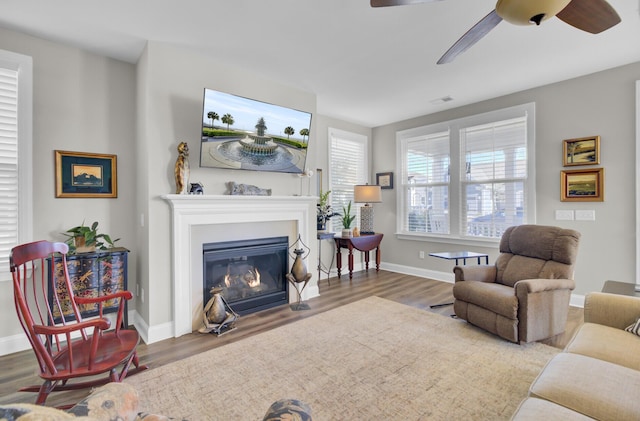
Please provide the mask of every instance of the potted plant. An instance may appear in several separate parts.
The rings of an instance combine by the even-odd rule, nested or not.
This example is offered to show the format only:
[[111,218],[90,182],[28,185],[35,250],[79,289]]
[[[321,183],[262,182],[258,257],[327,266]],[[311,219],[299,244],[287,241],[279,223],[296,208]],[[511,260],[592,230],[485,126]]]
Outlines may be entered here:
[[343,227],[342,234],[343,237],[352,237],[352,232],[351,225],[357,216],[351,214],[351,209],[352,203],[350,200],[347,207],[343,207],[342,222]]
[[91,226],[84,226],[84,220],[81,225],[69,229],[62,234],[69,238],[64,242],[69,246],[69,254],[93,252],[97,250],[106,250],[114,247],[114,243],[120,240],[118,239],[112,240],[108,234],[98,233],[98,221],[94,222]]
[[328,198],[331,191],[324,192],[320,191],[319,200],[317,207],[317,231],[324,231],[326,228],[326,224],[329,219],[334,216],[339,214],[333,211],[332,207],[328,202]]

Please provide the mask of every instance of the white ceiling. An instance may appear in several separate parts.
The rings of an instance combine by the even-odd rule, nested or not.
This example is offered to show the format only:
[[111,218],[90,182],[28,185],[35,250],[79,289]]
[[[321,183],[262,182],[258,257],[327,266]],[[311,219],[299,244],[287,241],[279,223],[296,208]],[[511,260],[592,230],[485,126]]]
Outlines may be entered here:
[[[411,118],[630,63],[640,61],[640,17],[638,0],[608,0],[623,19],[620,24],[598,35],[582,32],[554,18],[537,27],[516,26],[503,22],[468,51],[449,64],[436,66],[436,61],[460,36],[495,7],[495,0],[452,0],[398,7],[371,8],[368,0],[6,0],[0,0],[0,26],[82,48],[135,64],[147,40],[159,41],[198,51],[225,62],[252,69],[267,78],[317,95],[317,113],[372,127]],[[442,104],[431,102],[449,95],[455,100]]]

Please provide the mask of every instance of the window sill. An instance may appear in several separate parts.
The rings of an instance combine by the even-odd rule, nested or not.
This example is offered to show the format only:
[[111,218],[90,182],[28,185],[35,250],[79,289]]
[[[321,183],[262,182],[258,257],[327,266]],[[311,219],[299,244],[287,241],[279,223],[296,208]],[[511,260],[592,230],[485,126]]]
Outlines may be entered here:
[[454,244],[470,246],[494,248],[499,248],[500,238],[478,238],[478,239],[467,237],[462,237],[428,234],[418,234],[396,233],[396,239],[405,240],[426,242],[439,243]]

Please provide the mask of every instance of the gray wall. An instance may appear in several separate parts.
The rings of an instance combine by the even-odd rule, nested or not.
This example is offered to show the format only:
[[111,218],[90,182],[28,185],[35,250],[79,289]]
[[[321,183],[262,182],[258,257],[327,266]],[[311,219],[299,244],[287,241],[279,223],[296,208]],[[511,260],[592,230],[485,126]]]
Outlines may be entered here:
[[[131,210],[135,192],[136,169],[135,162],[135,67],[130,64],[87,53],[83,51],[12,31],[0,29],[0,48],[33,57],[34,108],[33,113],[33,189],[34,239],[66,240],[60,233],[83,222],[99,221],[101,231],[121,239],[117,244],[131,249],[130,272],[135,273],[137,242],[133,233],[135,227]],[[118,185],[118,199],[55,199],[54,154],[55,149],[117,155]],[[11,282],[1,282],[0,287],[0,311],[3,321],[0,325],[0,342],[10,336],[25,337],[15,315]],[[130,285],[135,291],[135,277]]]
[[[191,180],[203,182],[205,194],[225,194],[227,181],[252,184],[273,189],[273,195],[300,195],[301,184],[299,175],[291,174],[199,168],[201,118],[203,91],[205,87],[305,111],[316,114],[316,100],[315,95],[270,82],[247,70],[229,67],[214,59],[157,42],[149,42],[138,65],[137,74],[137,107],[138,111],[137,166],[141,172],[136,221],[145,220],[145,227],[139,227],[140,241],[144,246],[140,251],[141,258],[137,275],[145,294],[138,310],[143,319],[136,321],[147,325],[151,342],[167,336],[172,320],[171,248],[171,215],[169,205],[159,196],[175,192],[174,166],[177,155],[176,148],[180,141],[187,141],[191,154]],[[318,164],[315,158],[318,148],[314,118],[312,122],[307,161],[307,168],[316,168]],[[306,186],[302,194],[307,194]]]
[[[583,295],[590,291],[600,291],[605,280],[612,279],[635,283],[635,83],[640,77],[640,62],[626,66],[434,114],[375,128],[373,132],[373,149],[374,171],[379,172],[393,170],[397,177],[395,131],[450,120],[530,102],[536,103],[536,145],[537,223],[561,226],[578,230],[582,235],[575,277],[577,286],[574,294]],[[605,167],[605,202],[560,202],[560,172],[562,168],[562,148],[564,139],[601,135],[601,167]],[[395,238],[397,185],[393,190],[383,190],[383,203],[376,205],[376,229],[385,233],[383,261],[389,265],[424,268],[451,274],[452,262],[427,257],[422,261],[418,256],[418,252],[468,250],[490,252],[492,262],[497,254],[497,248],[470,247],[462,244],[444,244],[431,241],[409,241]],[[556,209],[568,210],[584,209],[595,210],[596,221],[555,221]]]
[[[329,189],[328,178],[329,172],[328,163],[328,130],[332,128],[359,134],[366,136],[370,141],[371,148],[372,129],[364,127],[329,117],[318,115],[316,122],[316,145],[319,145],[315,150],[315,158],[319,168],[323,169],[323,190],[326,191]],[[371,150],[369,150],[369,158],[372,155]],[[375,177],[371,180],[375,183]]]

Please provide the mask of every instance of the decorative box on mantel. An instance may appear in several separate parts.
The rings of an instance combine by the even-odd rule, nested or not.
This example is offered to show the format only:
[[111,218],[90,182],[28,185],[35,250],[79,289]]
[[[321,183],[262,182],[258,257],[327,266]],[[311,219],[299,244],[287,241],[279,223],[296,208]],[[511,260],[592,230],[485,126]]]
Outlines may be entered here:
[[[277,222],[292,222],[296,228],[295,237],[290,236],[289,240],[293,243],[299,234],[303,242],[309,245],[315,244],[316,232],[316,205],[319,197],[311,196],[251,196],[229,195],[185,195],[169,194],[160,197],[168,202],[172,210],[172,271],[174,330],[174,338],[193,332],[192,320],[194,307],[194,297],[201,295],[201,291],[194,291],[201,280],[195,280],[192,271],[195,259],[202,259],[202,250],[192,243],[192,229],[204,226],[232,227],[238,224],[249,224],[264,223],[268,225]],[[317,280],[313,280],[304,292],[303,300],[319,295]],[[314,247],[309,255],[307,264],[313,266],[317,260],[317,251]],[[296,292],[289,290],[289,302],[297,301]]]

